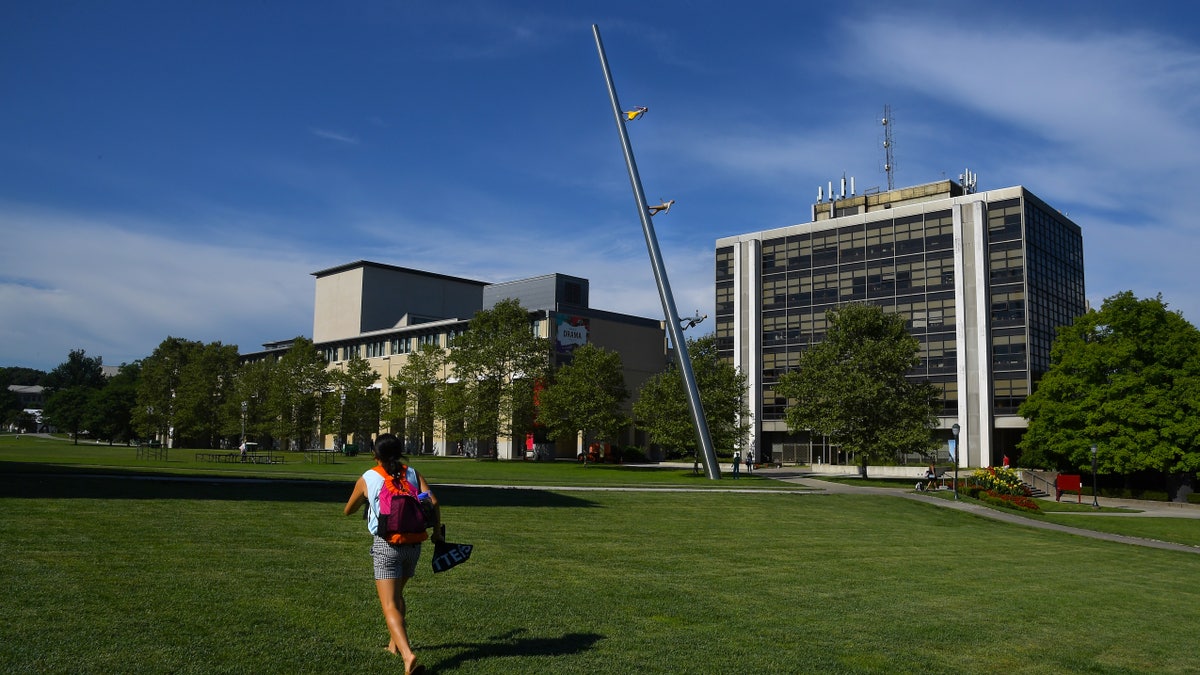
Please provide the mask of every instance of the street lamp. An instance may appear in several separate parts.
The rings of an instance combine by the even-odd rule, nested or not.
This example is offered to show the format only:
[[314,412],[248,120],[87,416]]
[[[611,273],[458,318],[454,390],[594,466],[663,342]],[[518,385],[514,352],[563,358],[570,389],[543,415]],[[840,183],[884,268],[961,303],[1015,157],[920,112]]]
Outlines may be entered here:
[[242,401],[241,404],[241,440],[244,445],[246,438],[245,426],[248,405],[247,401]]
[[1093,444],[1090,448],[1091,454],[1093,481],[1093,503],[1092,505],[1094,509],[1099,509],[1099,506],[1097,496],[1097,445]]
[[959,423],[952,424],[951,430],[955,440],[954,465],[954,499],[958,501],[958,470],[959,460],[962,450],[958,440],[961,428]]
[[344,419],[344,411],[346,400],[346,394],[343,390],[340,395],[340,399],[339,420],[338,425],[339,427],[338,431],[342,445],[343,451],[345,451],[346,437]]

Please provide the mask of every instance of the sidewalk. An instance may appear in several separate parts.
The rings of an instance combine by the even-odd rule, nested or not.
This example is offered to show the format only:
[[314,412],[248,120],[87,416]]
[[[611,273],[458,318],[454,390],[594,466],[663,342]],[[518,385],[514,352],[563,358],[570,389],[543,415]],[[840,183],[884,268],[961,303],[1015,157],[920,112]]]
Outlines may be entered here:
[[[983,517],[1026,526],[1063,532],[1091,538],[1149,547],[1200,554],[1200,547],[1102,532],[1063,525],[1026,517],[1017,512],[991,508],[978,504],[937,497],[905,488],[862,487],[808,477],[799,467],[785,468],[761,468],[755,472],[789,483],[800,485],[829,494],[873,494],[899,497],[971,513]],[[1097,499],[1100,506],[1140,510],[1126,512],[1082,511],[1056,512],[1056,515],[1079,516],[1083,518],[1098,516],[1137,517],[1165,517],[1200,518],[1200,505],[1104,498]]]

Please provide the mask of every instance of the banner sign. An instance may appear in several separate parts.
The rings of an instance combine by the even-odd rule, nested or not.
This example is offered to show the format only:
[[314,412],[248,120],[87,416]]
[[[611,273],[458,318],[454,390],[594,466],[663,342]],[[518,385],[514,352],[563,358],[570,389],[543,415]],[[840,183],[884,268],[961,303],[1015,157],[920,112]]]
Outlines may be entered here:
[[578,347],[588,343],[589,329],[589,319],[582,317],[556,313],[555,318],[556,329],[555,334],[555,347],[557,352],[561,354],[568,354],[572,352]]

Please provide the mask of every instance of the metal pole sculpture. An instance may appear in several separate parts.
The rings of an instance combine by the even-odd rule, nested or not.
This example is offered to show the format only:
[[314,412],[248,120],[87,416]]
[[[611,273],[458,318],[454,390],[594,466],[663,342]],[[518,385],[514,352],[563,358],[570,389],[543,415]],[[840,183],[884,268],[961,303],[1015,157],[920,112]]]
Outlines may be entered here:
[[667,320],[667,329],[674,346],[699,445],[702,452],[706,476],[710,479],[720,479],[720,473],[691,363],[686,341],[669,284],[656,237],[651,221],[651,215],[669,210],[670,203],[659,205],[653,213],[646,201],[625,125],[626,119],[633,120],[640,118],[646,111],[644,107],[625,113],[621,110],[598,28],[593,24],[592,29],[606,81],[627,167],[639,213],[643,231],[660,297]]

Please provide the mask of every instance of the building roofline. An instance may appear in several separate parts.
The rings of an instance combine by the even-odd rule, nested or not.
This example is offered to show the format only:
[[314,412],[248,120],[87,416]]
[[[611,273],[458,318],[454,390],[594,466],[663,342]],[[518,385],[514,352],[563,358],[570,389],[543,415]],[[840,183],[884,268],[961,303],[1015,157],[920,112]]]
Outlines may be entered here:
[[359,260],[310,273],[315,277],[319,278],[361,267],[371,267],[391,271],[402,272],[414,275],[482,286],[492,285],[488,282],[481,281],[421,270],[364,260]]

